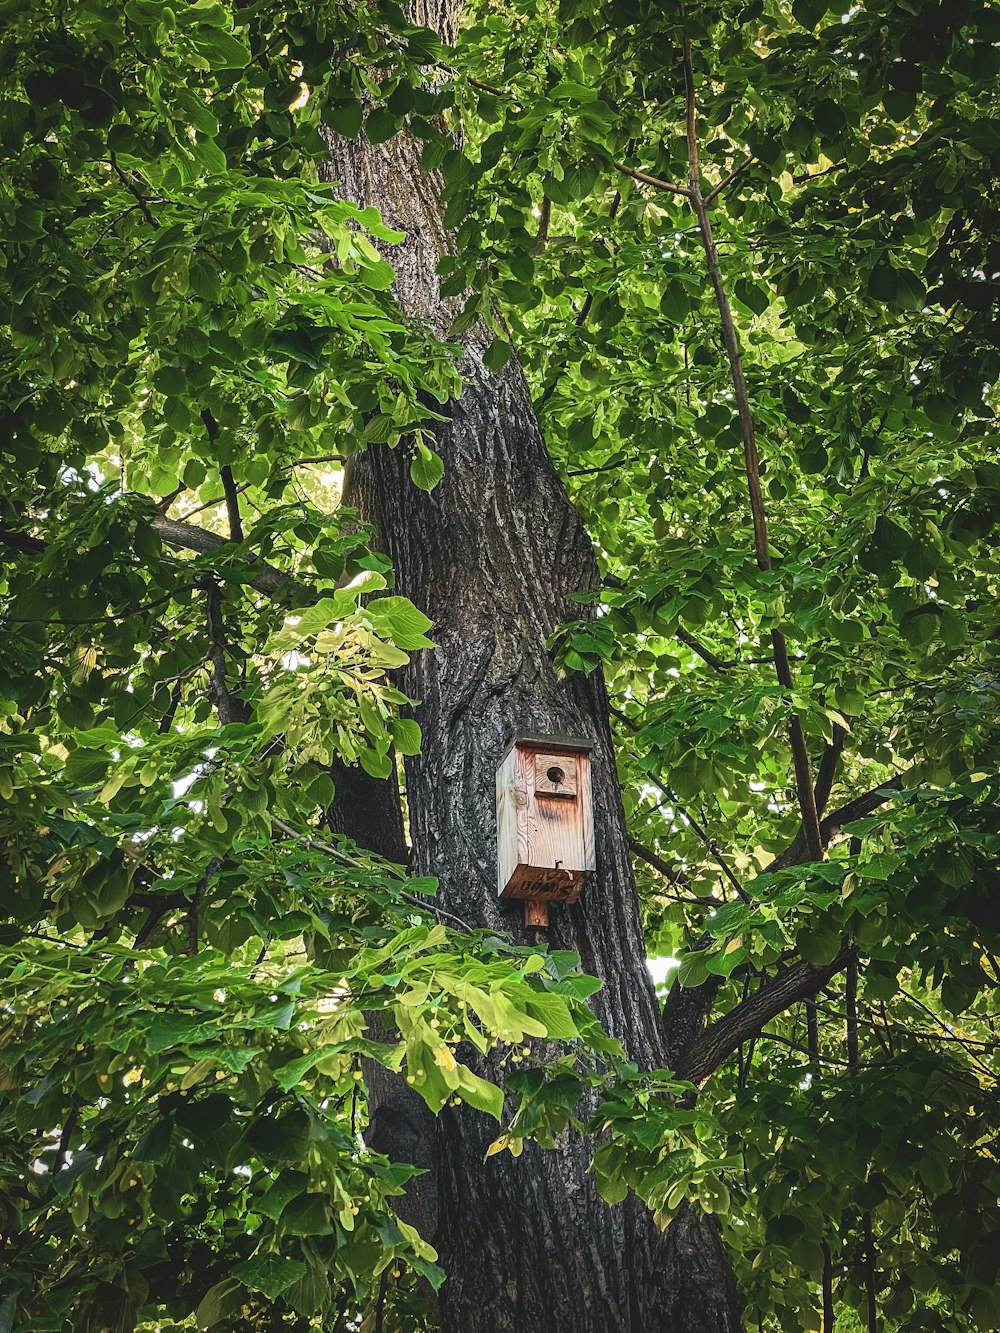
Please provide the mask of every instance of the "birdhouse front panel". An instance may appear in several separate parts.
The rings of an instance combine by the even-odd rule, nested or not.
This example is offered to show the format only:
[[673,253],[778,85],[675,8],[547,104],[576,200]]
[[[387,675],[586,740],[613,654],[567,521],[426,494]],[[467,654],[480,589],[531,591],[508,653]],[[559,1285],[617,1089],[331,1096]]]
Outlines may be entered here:
[[547,737],[517,739],[503,758],[497,772],[498,863],[498,887],[501,898],[541,901],[575,901],[595,864],[589,742]]

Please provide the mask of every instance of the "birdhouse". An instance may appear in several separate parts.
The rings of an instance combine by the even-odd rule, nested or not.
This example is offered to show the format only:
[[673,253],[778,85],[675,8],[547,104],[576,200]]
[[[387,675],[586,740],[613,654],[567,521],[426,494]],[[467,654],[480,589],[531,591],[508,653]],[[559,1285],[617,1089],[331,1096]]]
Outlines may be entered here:
[[524,900],[526,925],[547,926],[549,901],[573,903],[595,865],[590,757],[591,741],[558,737],[525,737],[516,739],[501,759],[497,772],[498,890],[500,898]]

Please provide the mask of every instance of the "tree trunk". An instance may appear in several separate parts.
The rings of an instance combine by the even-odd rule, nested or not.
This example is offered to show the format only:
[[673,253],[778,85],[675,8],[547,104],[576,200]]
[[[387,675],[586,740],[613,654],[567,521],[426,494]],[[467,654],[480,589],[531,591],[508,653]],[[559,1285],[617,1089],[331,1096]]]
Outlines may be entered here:
[[[591,1003],[600,1020],[642,1068],[664,1066],[667,1048],[647,968],[601,676],[558,678],[545,645],[556,626],[581,614],[567,594],[593,586],[598,573],[591,545],[546,452],[521,370],[514,361],[494,375],[482,367],[487,332],[477,327],[462,342],[463,394],[436,435],[445,475],[430,495],[412,485],[406,449],[377,447],[351,463],[352,501],[375,527],[396,570],[398,587],[432,618],[436,649],[416,654],[399,683],[416,701],[424,738],[421,753],[405,762],[414,871],[440,877],[440,903],[463,919],[533,943],[519,905],[497,901],[495,771],[503,750],[519,731],[581,735],[592,741],[597,869],[576,905],[552,907],[550,947],[576,950],[586,970],[605,982]],[[592,1147],[569,1132],[554,1150],[483,1156],[497,1128],[482,1114],[464,1107],[444,1110],[433,1124],[434,1145],[421,1144],[422,1164],[433,1164],[437,1247],[448,1278],[439,1296],[444,1333],[658,1333],[729,1333],[742,1327],[732,1274],[714,1220],[688,1209],[662,1234],[636,1199],[612,1208],[599,1199],[587,1169]],[[375,207],[408,238],[387,254],[397,273],[397,298],[409,315],[444,337],[457,309],[439,298],[436,264],[449,245],[441,220],[438,178],[419,171],[420,144],[404,133],[382,146],[332,138],[329,174],[347,197]],[[404,1145],[389,1141],[404,1093],[375,1115],[382,1149],[406,1158]],[[435,10],[416,17],[452,39],[457,7],[438,0]],[[408,1138],[419,1118],[404,1116]]]

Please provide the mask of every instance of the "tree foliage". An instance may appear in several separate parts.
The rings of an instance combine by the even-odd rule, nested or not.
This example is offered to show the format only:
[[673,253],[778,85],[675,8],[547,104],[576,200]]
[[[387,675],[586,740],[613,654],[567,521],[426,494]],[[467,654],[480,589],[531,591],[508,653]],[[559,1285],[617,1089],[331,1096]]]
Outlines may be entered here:
[[[594,1175],[610,1204],[634,1190],[665,1223],[688,1200],[721,1215],[751,1323],[813,1330],[825,1288],[844,1325],[957,1331],[997,1327],[998,782],[997,675],[997,243],[994,213],[1000,23],[988,7],[760,1],[697,8],[585,0],[476,6],[453,52],[391,4],[79,3],[9,6],[2,46],[3,495],[0,499],[0,875],[3,883],[0,1156],[6,1274],[0,1328],[267,1327],[422,1327],[437,1256],[392,1206],[413,1170],[365,1147],[365,1060],[401,1071],[436,1113],[495,1116],[498,1153],[575,1128],[594,1137]],[[322,831],[337,759],[383,778],[420,745],[419,716],[390,673],[434,640],[426,615],[391,589],[392,570],[338,494],[337,468],[360,448],[407,449],[414,485],[431,488],[442,473],[432,429],[460,388],[452,349],[405,321],[392,299],[392,230],[325,180],[326,133],[386,141],[405,125],[424,140],[457,242],[441,273],[443,295],[466,298],[453,335],[484,319],[496,334],[486,366],[499,371],[515,349],[532,384],[546,439],[596,542],[605,582],[551,644],[560,669],[607,674],[650,954],[680,958],[671,1000],[706,997],[710,1041],[657,1072],[629,1067],[590,1015],[577,958],[466,929],[434,907],[434,885]],[[474,1052],[502,1045],[515,1066],[502,1089],[473,1073]],[[791,760],[797,726],[812,774],[816,826]],[[747,485],[756,459],[766,513],[767,560]],[[802,975],[810,983],[773,1009],[774,980]],[[790,680],[775,674],[776,644],[787,644]]]

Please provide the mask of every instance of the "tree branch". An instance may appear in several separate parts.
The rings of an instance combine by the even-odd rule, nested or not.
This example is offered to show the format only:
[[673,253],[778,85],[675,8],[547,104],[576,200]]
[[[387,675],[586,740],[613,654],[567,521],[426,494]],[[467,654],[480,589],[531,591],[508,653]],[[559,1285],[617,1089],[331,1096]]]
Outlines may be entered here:
[[[696,119],[696,95],[690,37],[685,27],[682,44],[686,99],[686,131],[689,165],[689,185],[686,193],[696,217],[719,313],[724,344],[729,364],[743,442],[744,465],[748,487],[757,563],[762,572],[772,568],[754,424],[733,315],[722,277],[719,257],[705,199],[702,194]],[[806,843],[811,859],[821,859],[822,851],[809,757],[801,721],[794,709],[790,714],[788,726],[797,793]],[[773,628],[770,635],[777,679],[784,690],[791,691],[793,684],[785,638],[779,629]],[[681,16],[686,19],[687,7],[682,3]]]
[[45,553],[46,545],[43,541],[27,534],[14,532],[0,525],[0,544],[24,554],[39,556]]
[[726,671],[733,663],[725,661],[720,658],[686,630],[679,626],[675,631],[675,637],[693,651],[712,668],[720,673]]
[[246,722],[250,713],[246,704],[230,691],[227,683],[226,652],[227,648],[223,621],[221,596],[215,580],[210,578],[206,582],[209,649],[207,656],[212,668],[211,693],[220,723],[225,726],[235,722]]
[[220,476],[223,486],[230,532],[230,540],[237,543],[244,541],[244,536],[238,500],[239,490],[235,482],[231,467],[227,464],[220,467]]
[[[904,774],[898,774],[879,786],[851,800],[820,821],[819,827],[821,843],[825,848],[842,826],[871,813],[889,800],[892,793],[902,789]],[[769,863],[764,872],[768,874],[817,858],[810,857],[801,829],[795,841]]]
[[778,973],[753,994],[707,1028],[681,1052],[674,1070],[677,1076],[701,1085],[744,1041],[760,1036],[765,1025],[791,1005],[814,995],[835,975],[846,967],[854,952],[845,947],[832,962],[822,967],[817,967],[805,962],[796,963]]
[[633,837],[629,837],[628,844],[631,852],[656,870],[672,884],[679,887],[681,882],[673,868],[663,859],[648,849],[643,844]]
[[[150,525],[166,544],[175,548],[188,549],[201,554],[213,554],[231,545],[228,539],[209,531],[181,521],[165,518],[154,518]],[[255,571],[252,576],[241,580],[249,586],[267,596],[274,597],[302,588],[292,577],[269,565],[260,563],[254,565]]]
[[52,1171],[56,1174],[64,1169],[67,1163],[70,1142],[79,1120],[79,1107],[74,1105],[70,1111],[60,1134]]
[[616,170],[642,183],[685,197],[690,197],[690,189],[685,187],[676,185],[657,177],[616,162],[613,164]]
[[705,196],[705,205],[709,206],[719,194],[753,162],[753,155],[749,155]]
[[212,857],[209,862],[204,875],[196,886],[194,895],[190,902],[187,913],[188,923],[188,933],[187,952],[189,956],[193,956],[197,953],[199,936],[199,916],[200,906],[212,878],[222,864],[219,858]]
[[115,154],[110,153],[110,164],[124,187],[133,197],[137,202],[137,206],[150,226],[157,227],[156,222],[150,210],[147,200],[130,180],[118,164]]
[[[243,531],[238,500],[239,490],[236,485],[231,467],[228,463],[220,466],[220,477],[223,487],[230,532],[230,540],[234,542],[243,542]],[[208,408],[203,408],[200,415],[205,426],[210,442],[214,442],[219,434],[219,426],[213,414]]]
[[819,763],[814,791],[814,798],[818,816],[822,816],[830,796],[837,768],[844,746],[847,734],[846,729],[834,722],[832,739],[825,747]]
[[[684,881],[668,863],[636,839],[629,836],[628,845],[633,854],[654,869],[678,890],[684,885]],[[674,901],[704,908],[707,900],[693,895],[686,895],[680,892],[664,889],[660,891],[670,896]]]
[[549,232],[551,217],[551,201],[548,196],[543,196],[541,204],[539,224],[533,253],[537,254],[543,252],[548,244]]

